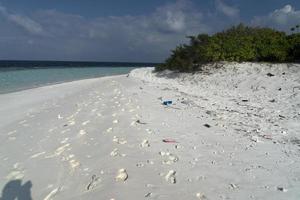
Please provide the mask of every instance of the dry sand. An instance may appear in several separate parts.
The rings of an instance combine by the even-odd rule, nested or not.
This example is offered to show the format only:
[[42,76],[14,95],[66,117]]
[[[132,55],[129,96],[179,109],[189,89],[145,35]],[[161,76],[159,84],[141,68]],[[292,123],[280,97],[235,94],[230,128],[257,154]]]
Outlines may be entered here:
[[[300,199],[300,65],[284,65],[248,64],[227,64],[227,70],[217,70],[211,74],[179,74],[168,72],[157,74],[153,73],[153,68],[136,69],[128,76],[117,76],[79,81],[38,88],[0,96],[0,186],[4,200],[10,195],[23,195],[33,199],[105,199],[109,200],[140,199],[237,199]],[[166,106],[162,105],[163,100],[173,100],[172,105]],[[17,183],[12,180],[22,180]]]

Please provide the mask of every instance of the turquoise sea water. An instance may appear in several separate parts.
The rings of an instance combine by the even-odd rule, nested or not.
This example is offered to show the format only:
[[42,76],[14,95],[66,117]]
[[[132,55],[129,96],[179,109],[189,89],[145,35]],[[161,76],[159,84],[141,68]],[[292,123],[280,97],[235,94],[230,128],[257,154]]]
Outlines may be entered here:
[[50,68],[21,68],[23,69],[15,68],[10,68],[9,70],[6,68],[0,68],[0,94],[14,92],[27,89],[48,85],[52,84],[65,82],[84,79],[100,77],[114,75],[126,74],[136,67],[129,66],[123,67],[82,67],[56,67]]

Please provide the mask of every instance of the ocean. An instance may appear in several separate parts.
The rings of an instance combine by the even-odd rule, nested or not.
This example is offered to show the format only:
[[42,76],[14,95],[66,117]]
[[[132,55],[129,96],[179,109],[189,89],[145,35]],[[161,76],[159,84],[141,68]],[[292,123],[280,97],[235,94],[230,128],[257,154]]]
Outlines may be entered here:
[[140,67],[150,66],[154,66],[156,63],[128,63],[106,62],[78,62],[56,61],[0,61],[0,94],[9,93],[43,86],[77,80],[100,77],[115,75],[125,74],[129,73],[132,69]]

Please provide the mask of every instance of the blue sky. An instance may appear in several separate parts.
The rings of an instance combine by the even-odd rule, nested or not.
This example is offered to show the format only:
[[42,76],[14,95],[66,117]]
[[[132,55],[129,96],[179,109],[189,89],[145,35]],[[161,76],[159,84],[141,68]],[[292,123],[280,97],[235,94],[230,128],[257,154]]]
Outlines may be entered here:
[[0,59],[37,60],[81,60],[104,61],[159,62],[164,60],[175,46],[186,41],[185,36],[201,33],[213,33],[224,29],[241,22],[255,26],[266,26],[288,31],[290,27],[300,22],[300,0],[294,0],[205,0],[126,0],[45,0],[0,0]]

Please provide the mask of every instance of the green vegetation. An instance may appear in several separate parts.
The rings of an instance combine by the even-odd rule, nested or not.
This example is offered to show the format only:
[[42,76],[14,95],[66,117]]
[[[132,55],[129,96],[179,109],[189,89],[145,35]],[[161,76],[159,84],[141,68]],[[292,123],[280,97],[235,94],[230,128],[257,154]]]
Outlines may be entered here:
[[[222,32],[217,33],[213,35],[201,34],[197,36],[189,36],[190,42],[188,45],[180,45],[174,50],[172,52],[171,56],[162,64],[156,67],[157,72],[165,69],[176,70],[183,72],[188,72],[197,70],[201,70],[201,66],[208,63],[213,63],[222,61],[237,62],[295,62],[300,60],[300,33],[295,33],[288,35],[284,32],[277,31],[269,28],[249,27],[241,24]],[[292,31],[298,31],[299,25],[295,26]]]

